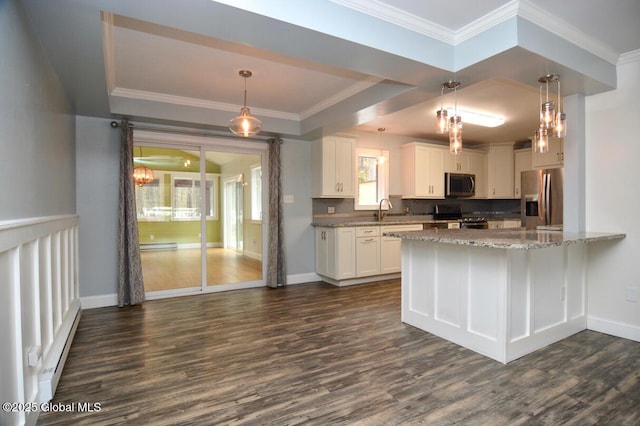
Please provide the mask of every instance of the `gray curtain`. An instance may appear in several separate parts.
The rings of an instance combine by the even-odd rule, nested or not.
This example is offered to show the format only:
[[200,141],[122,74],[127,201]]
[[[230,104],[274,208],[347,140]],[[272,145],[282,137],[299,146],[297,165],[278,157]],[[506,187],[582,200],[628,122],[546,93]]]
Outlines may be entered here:
[[273,288],[286,286],[286,266],[284,248],[284,238],[282,196],[281,179],[281,148],[282,140],[278,138],[268,140],[269,146],[269,217],[267,271],[267,278],[266,282],[268,286]]
[[119,194],[119,270],[118,293],[118,306],[139,304],[145,300],[140,253],[135,198],[135,188],[133,180],[133,126],[124,120],[121,124],[120,165]]

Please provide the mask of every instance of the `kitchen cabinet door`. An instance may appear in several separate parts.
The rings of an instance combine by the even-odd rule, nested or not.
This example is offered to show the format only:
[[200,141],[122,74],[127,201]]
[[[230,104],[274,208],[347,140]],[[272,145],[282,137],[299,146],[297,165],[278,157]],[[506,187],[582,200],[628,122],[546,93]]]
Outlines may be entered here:
[[399,238],[384,236],[383,234],[387,232],[399,232],[421,230],[424,228],[420,223],[415,225],[394,225],[382,226],[380,232],[381,236],[380,239],[380,273],[383,274],[396,273],[401,272],[401,239]]
[[510,198],[514,198],[514,169],[513,144],[506,144],[504,145],[492,145],[489,150],[487,163],[488,167],[488,198],[499,198],[503,199]]
[[531,149],[523,149],[515,152],[514,157],[514,197],[519,199],[521,196],[521,172],[533,169],[532,168],[532,153]]
[[485,153],[475,152],[468,152],[469,160],[469,173],[475,175],[475,194],[474,198],[487,198],[487,156]]
[[312,197],[317,198],[354,198],[354,170],[355,164],[354,160],[355,140],[347,138],[335,137],[326,137],[312,142],[312,165],[311,169],[312,177]]
[[341,279],[354,278],[356,275],[355,269],[356,265],[355,250],[355,231],[353,227],[336,228],[328,227],[315,227],[316,247],[316,273],[336,280]]
[[416,143],[411,143],[402,146],[403,158],[403,198],[444,198],[444,169],[445,153],[448,152],[445,148]]
[[534,169],[543,168],[547,168],[562,167],[564,163],[563,139],[549,137],[549,151],[543,154],[539,153],[532,152],[532,165]]

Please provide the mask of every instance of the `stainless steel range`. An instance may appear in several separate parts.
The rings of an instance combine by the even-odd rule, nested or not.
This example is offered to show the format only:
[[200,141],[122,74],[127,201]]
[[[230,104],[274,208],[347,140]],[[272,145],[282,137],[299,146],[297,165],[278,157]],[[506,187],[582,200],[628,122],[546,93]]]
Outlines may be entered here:
[[444,220],[453,221],[452,225],[457,223],[458,226],[447,226],[450,228],[483,229],[488,229],[488,223],[486,219],[482,217],[463,217],[461,206],[458,204],[444,204],[435,206],[434,217],[435,220]]

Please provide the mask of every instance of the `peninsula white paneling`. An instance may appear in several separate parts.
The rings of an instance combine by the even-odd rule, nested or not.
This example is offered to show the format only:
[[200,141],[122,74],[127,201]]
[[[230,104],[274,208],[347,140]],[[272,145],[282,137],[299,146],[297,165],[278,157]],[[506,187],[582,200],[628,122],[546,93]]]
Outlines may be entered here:
[[[402,243],[402,321],[504,363],[511,361],[549,344],[560,340],[586,328],[585,297],[586,244],[574,244],[530,250],[478,247],[405,239]],[[567,313],[570,306],[571,316]]]

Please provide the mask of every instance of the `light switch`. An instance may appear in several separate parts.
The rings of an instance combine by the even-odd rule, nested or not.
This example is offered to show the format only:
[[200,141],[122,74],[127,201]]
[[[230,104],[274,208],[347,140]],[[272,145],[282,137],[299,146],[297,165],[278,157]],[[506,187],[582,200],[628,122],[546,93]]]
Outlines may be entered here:
[[294,195],[289,194],[283,196],[283,200],[284,204],[293,204],[294,202]]

